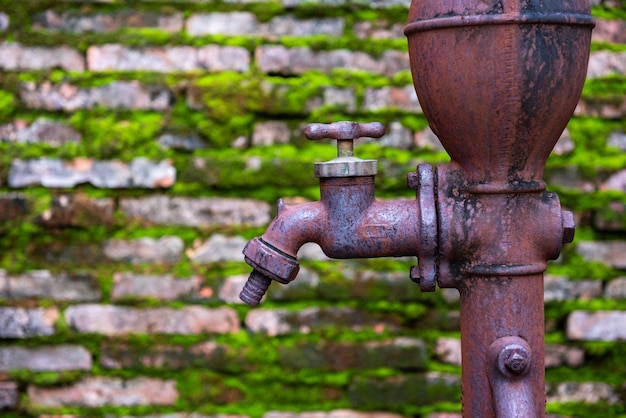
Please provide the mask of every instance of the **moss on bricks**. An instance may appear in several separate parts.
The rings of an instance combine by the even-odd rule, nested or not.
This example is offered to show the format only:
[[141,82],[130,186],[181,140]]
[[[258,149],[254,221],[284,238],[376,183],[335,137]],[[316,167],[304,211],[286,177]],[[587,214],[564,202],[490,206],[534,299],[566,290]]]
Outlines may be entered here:
[[93,114],[89,112],[83,111],[74,114],[70,120],[71,125],[82,133],[83,139],[70,150],[77,156],[93,157],[99,159],[120,159],[126,161],[130,161],[139,155],[159,160],[167,156],[167,152],[160,147],[156,140],[156,135],[161,130],[163,115],[158,113],[137,112],[127,115],[105,112]]
[[14,112],[17,104],[17,100],[13,94],[5,90],[0,90],[0,123],[6,122]]

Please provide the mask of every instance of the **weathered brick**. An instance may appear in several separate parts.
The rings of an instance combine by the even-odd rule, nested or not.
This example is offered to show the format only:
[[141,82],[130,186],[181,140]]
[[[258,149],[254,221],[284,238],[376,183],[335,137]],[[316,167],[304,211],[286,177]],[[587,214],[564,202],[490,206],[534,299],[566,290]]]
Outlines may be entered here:
[[262,37],[293,36],[303,36],[324,35],[339,36],[343,35],[344,22],[343,18],[298,19],[291,15],[276,16],[267,22],[260,22],[252,12],[232,12],[222,13],[216,12],[214,13],[197,13],[190,16],[186,23],[186,31],[191,36],[214,35],[252,35]]
[[117,160],[105,161],[98,161],[88,158],[77,158],[71,161],[65,161],[44,157],[31,160],[13,160],[8,177],[8,183],[10,187],[25,187],[35,185],[57,188],[74,187],[79,184],[88,183],[100,188],[164,188],[171,187],[176,180],[176,171],[170,161],[153,162],[141,157],[136,158],[129,164]]
[[128,298],[152,298],[160,300],[173,300],[192,297],[193,296],[197,297],[202,284],[202,278],[198,276],[187,279],[176,278],[171,275],[149,275],[135,274],[128,272],[123,273],[114,273],[113,278],[113,288],[111,294],[111,300],[117,300]]
[[626,312],[618,311],[599,311],[595,312],[579,311],[574,311],[568,316],[566,333],[568,338],[574,340],[590,340],[613,341],[619,341],[626,340],[626,329],[623,324],[626,323]]
[[160,405],[171,405],[175,403],[178,397],[175,381],[142,377],[126,380],[117,378],[99,377],[88,377],[70,386],[58,387],[40,387],[33,385],[29,385],[27,391],[30,401],[37,406],[46,407],[65,407],[69,406],[90,407],[117,406]]
[[[209,415],[203,414],[195,412],[176,412],[174,413],[153,414],[147,415],[124,415],[123,418],[252,418],[246,415],[222,414],[224,413]],[[58,416],[41,416],[38,418],[81,418],[83,417],[65,416]],[[113,418],[109,415],[106,415],[105,418]],[[553,418],[552,416],[547,418]]]
[[344,409],[335,410],[326,412],[320,411],[312,411],[299,413],[291,412],[287,412],[271,411],[264,414],[262,418],[402,418],[402,415],[389,412],[366,412]]
[[570,165],[570,166],[554,168],[550,168],[546,171],[546,175],[548,183],[553,185],[557,185],[562,188],[569,189],[574,189],[586,193],[594,192],[597,188],[595,184],[584,176],[580,169],[575,166]]
[[17,221],[27,215],[29,208],[29,203],[27,198],[22,193],[2,193],[0,196],[0,222],[13,221]]
[[372,140],[372,142],[378,143],[382,146],[406,150],[411,149],[415,147],[414,136],[411,130],[403,126],[400,122],[392,121],[387,128],[385,134],[377,140]]
[[281,0],[284,7],[291,8],[299,7],[304,4],[308,6],[316,4],[330,6],[338,6],[355,4],[356,5],[366,5],[373,8],[384,8],[401,6],[407,8],[410,6],[411,0]]
[[39,85],[31,82],[19,84],[19,91],[20,98],[28,108],[56,111],[74,111],[80,109],[90,109],[96,107],[101,107],[117,109],[148,110],[164,111],[170,108],[172,99],[170,91],[160,86],[144,86],[136,81],[115,81],[102,86],[83,89],[67,83],[54,85],[49,82],[44,82]]
[[[556,367],[566,365],[569,367],[578,367],[582,365],[584,361],[584,350],[577,347],[570,347],[563,345],[547,344],[545,348],[545,367]],[[441,337],[437,339],[435,350],[435,354],[439,360],[445,363],[461,366],[462,360],[461,340],[457,338]]]
[[0,68],[9,71],[17,71],[40,70],[59,68],[69,71],[76,71],[81,72],[85,70],[85,61],[83,56],[75,49],[67,46],[51,47],[52,48],[24,46],[18,43],[8,42],[4,42],[0,44]]
[[584,362],[585,352],[582,348],[568,346],[555,344],[547,344],[545,347],[545,366],[546,368],[563,366],[564,365],[571,368],[576,368],[582,366]]
[[548,183],[567,189],[577,190],[584,193],[593,193],[597,188],[595,183],[587,178],[581,171],[581,170],[574,166],[567,166],[565,167],[551,167],[546,170],[546,176]]
[[605,402],[609,404],[615,404],[619,402],[619,397],[614,388],[610,385],[600,382],[563,382],[556,384],[549,384],[547,388],[547,403],[594,403]]
[[560,302],[568,300],[579,299],[587,300],[602,296],[602,282],[598,280],[569,280],[563,277],[549,276],[549,275],[544,278],[544,302]]
[[323,91],[323,96],[322,98],[324,106],[332,107],[337,109],[341,109],[352,114],[356,111],[356,96],[353,88],[344,88],[326,87]]
[[409,370],[418,370],[426,368],[427,351],[424,342],[419,339],[404,337],[399,337],[392,340],[372,341],[365,343],[342,343],[326,342],[312,343],[308,342],[292,345],[279,347],[279,362],[282,366],[294,369],[312,369],[334,371],[353,369],[365,369],[385,367]]
[[[360,270],[354,271],[348,268],[344,273],[344,279],[335,278],[329,283],[315,273],[303,267],[295,280],[287,285],[272,285],[268,297],[273,300],[295,300],[319,298],[325,300],[379,300],[382,296],[389,300],[407,301],[420,299],[423,295],[415,284],[409,280],[406,272],[396,271],[384,272],[368,270]],[[307,259],[329,260],[316,245],[305,246],[307,250],[298,254],[298,259],[304,259],[305,254]],[[313,254],[307,254],[310,250]]]
[[92,199],[80,194],[76,195],[65,195],[55,196],[51,202],[50,208],[44,211],[38,219],[39,223],[48,227],[90,227],[103,225],[106,226],[111,226],[114,221],[113,215],[114,209],[114,200],[109,198],[101,199]]
[[612,267],[622,269],[626,269],[626,257],[623,255],[626,254],[626,241],[582,241],[577,244],[577,252],[586,260],[600,262]]
[[622,151],[626,151],[626,133],[621,131],[612,131],[607,139],[607,146],[614,147]]
[[157,141],[162,147],[167,148],[178,149],[190,151],[207,148],[208,146],[206,142],[194,133],[186,134],[165,133],[160,135]]
[[622,95],[613,95],[609,96],[591,97],[582,99],[578,104],[573,115],[580,116],[584,116],[597,117],[605,119],[620,119],[626,116],[626,98]]
[[300,333],[305,333],[331,326],[351,329],[356,331],[366,328],[371,328],[378,332],[382,332],[386,330],[398,330],[397,320],[391,317],[387,317],[347,307],[330,307],[326,308],[312,307],[296,311],[285,309],[257,309],[249,312],[245,319],[245,325],[251,332],[262,333],[272,336]]
[[248,275],[238,275],[236,276],[231,276],[224,279],[220,288],[218,292],[218,297],[221,301],[232,304],[243,304],[244,302],[240,300],[239,295],[243,288],[248,278]]
[[212,234],[209,239],[197,246],[186,251],[186,253],[192,262],[200,264],[208,263],[212,263],[224,261],[239,261],[243,260],[242,252],[247,242],[245,238],[237,236],[230,237],[219,234]]
[[565,155],[569,154],[573,151],[575,147],[575,143],[571,137],[568,129],[566,128],[561,135],[556,143],[552,153],[556,155]]
[[54,324],[57,320],[59,316],[59,312],[57,308],[40,308],[28,309],[20,308],[0,307],[0,338],[24,338],[40,336],[48,336],[54,334]]
[[589,59],[587,78],[595,78],[604,77],[610,75],[626,75],[626,52],[615,52],[603,50],[591,52]]
[[98,282],[93,276],[85,274],[71,274],[64,273],[53,275],[47,270],[34,270],[30,272],[18,275],[7,275],[0,269],[0,297],[9,300],[19,300],[33,298],[40,298],[51,299],[61,301],[96,301],[100,299],[101,294]]
[[65,319],[72,328],[81,333],[95,333],[107,335],[122,335],[136,333],[188,334],[215,333],[219,334],[237,332],[239,328],[239,320],[235,311],[229,308],[221,308],[211,309],[199,306],[187,306],[181,309],[161,308],[143,309],[109,305],[83,304],[70,306],[65,313]]
[[241,353],[234,353],[229,346],[209,341],[186,347],[167,345],[151,345],[147,347],[140,347],[132,346],[122,343],[106,343],[100,347],[100,363],[102,367],[109,369],[122,369],[153,368],[178,369],[194,367],[219,371],[235,371],[241,367]]
[[91,370],[92,365],[91,354],[88,350],[81,346],[73,345],[60,345],[35,348],[30,348],[15,346],[10,346],[0,347],[0,371],[24,370],[37,371]]
[[0,411],[4,410],[17,409],[19,402],[19,392],[17,383],[12,381],[0,381]]
[[252,138],[252,146],[268,146],[278,144],[284,144],[289,143],[291,136],[291,131],[286,123],[281,121],[269,121],[265,122],[262,122],[255,124]]
[[198,48],[186,46],[174,47],[131,48],[118,44],[98,45],[91,46],[87,51],[87,65],[90,71],[138,71],[169,72],[198,70],[221,71],[233,71],[244,72],[248,71],[250,62],[250,54],[246,49],[239,47],[209,45]]
[[[10,22],[10,18],[6,13],[2,12],[0,12],[0,31],[4,31],[7,29],[8,29]],[[2,408],[0,405],[0,409]]]
[[[300,267],[296,280],[286,285],[282,285],[277,283],[271,285],[268,297],[272,300],[299,300],[314,299],[318,297],[318,292],[320,284],[320,278],[319,274],[312,270],[305,267]],[[237,276],[237,285],[241,285],[241,290],[248,276]],[[238,292],[234,288],[232,294],[238,298]]]
[[185,27],[186,32],[191,36],[214,35],[249,35],[259,33],[260,23],[252,12],[233,12],[221,13],[217,12],[215,13],[194,13],[186,20]]
[[626,277],[620,277],[610,281],[607,285],[605,289],[605,297],[611,299],[626,299]]
[[422,113],[422,109],[417,97],[414,87],[411,85],[401,87],[388,87],[376,88],[366,87],[365,92],[363,108],[369,111],[375,111],[389,108],[394,109],[398,109],[414,113]]
[[306,243],[298,250],[297,258],[301,260],[312,260],[325,261],[332,260],[328,256],[327,257],[317,243]]
[[356,37],[360,39],[404,39],[403,27],[404,25],[400,23],[390,23],[389,21],[382,19],[378,19],[375,21],[365,21],[355,22],[352,29]]
[[425,149],[429,149],[440,152],[445,150],[439,139],[429,126],[421,131],[415,132],[414,139],[415,144],[418,148]]
[[626,21],[599,19],[595,19],[596,25],[592,33],[592,41],[598,42],[617,43],[626,44]]
[[183,17],[182,13],[165,14],[152,12],[127,9],[109,13],[89,13],[69,11],[58,12],[54,10],[47,10],[34,17],[33,28],[38,30],[59,31],[74,33],[83,33],[87,32],[106,33],[128,28],[156,28],[170,33],[179,32],[183,27]]
[[601,190],[612,190],[617,191],[626,192],[626,170],[621,170],[611,175],[606,181],[604,181],[600,187]]
[[454,402],[460,400],[460,377],[433,372],[424,374],[406,374],[382,379],[378,378],[358,377],[353,380],[350,386],[348,395],[351,403],[355,407],[371,409],[388,409],[405,405],[419,405],[430,404],[440,401],[449,401]]
[[134,264],[155,262],[158,263],[175,263],[179,261],[182,255],[184,248],[184,242],[179,237],[171,236],[164,236],[158,239],[155,239],[147,237],[129,241],[125,240],[110,239],[104,242],[103,247],[104,254],[107,258],[118,261],[126,261]]
[[408,53],[393,50],[384,52],[380,58],[376,59],[365,53],[346,50],[320,51],[314,51],[308,48],[289,48],[279,45],[265,45],[257,48],[255,52],[256,61],[260,70],[266,73],[277,73],[285,75],[298,75],[310,70],[319,70],[327,72],[335,68],[341,68],[363,70],[391,76],[402,70],[408,70]]
[[29,124],[23,120],[17,120],[12,123],[0,126],[0,140],[8,142],[27,143],[45,143],[54,146],[59,146],[68,143],[76,143],[80,142],[82,137],[80,133],[64,123],[49,119],[43,118],[39,118],[31,124]]
[[435,354],[439,360],[445,363],[461,366],[462,362],[461,341],[457,338],[443,337],[437,338],[435,349]]
[[163,195],[155,195],[139,198],[124,198],[120,200],[120,210],[132,218],[137,218],[164,225],[178,225],[199,227],[235,225],[264,226],[270,222],[271,205],[261,201],[249,199],[227,198],[209,198],[175,197]]

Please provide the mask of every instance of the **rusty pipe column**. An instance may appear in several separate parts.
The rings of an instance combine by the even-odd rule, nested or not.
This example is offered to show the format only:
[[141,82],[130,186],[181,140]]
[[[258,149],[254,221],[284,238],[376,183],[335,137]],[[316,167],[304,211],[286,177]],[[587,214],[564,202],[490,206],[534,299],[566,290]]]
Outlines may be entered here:
[[346,258],[418,255],[419,266],[412,268],[409,276],[428,292],[436,287],[456,287],[461,293],[461,332],[463,356],[463,412],[465,417],[545,417],[543,276],[548,260],[558,257],[563,243],[573,240],[573,214],[561,210],[557,195],[545,191],[543,173],[545,162],[572,114],[580,96],[585,78],[593,22],[587,0],[413,0],[405,33],[408,38],[410,63],[416,90],[426,117],[453,161],[435,169],[424,164],[408,177],[408,186],[417,190],[417,199],[378,203],[374,198],[375,161],[354,159],[351,141],[359,136],[382,136],[381,126],[344,122],[328,125],[311,125],[307,132],[308,139],[337,138],[339,158],[316,166],[322,197],[320,201],[291,207],[279,202],[277,215],[263,236],[252,240],[243,251],[247,261],[254,269],[240,297],[247,303],[256,306],[272,280],[288,284],[298,272],[297,250],[304,242],[317,242],[329,257]]
[[[464,417],[545,417],[543,274],[548,260],[558,256],[563,242],[571,241],[573,229],[571,213],[561,211],[557,195],[546,192],[542,177],[546,160],[572,114],[579,99],[585,78],[593,23],[587,0],[461,0],[457,1],[413,0],[406,29],[413,81],[425,115],[453,162],[438,168],[436,176],[438,229],[436,280],[441,287],[456,287],[461,295],[461,316],[463,411]],[[527,345],[533,357],[524,370],[523,380],[494,373],[493,343],[509,338],[519,339]],[[417,277],[422,288],[431,288],[432,277]]]

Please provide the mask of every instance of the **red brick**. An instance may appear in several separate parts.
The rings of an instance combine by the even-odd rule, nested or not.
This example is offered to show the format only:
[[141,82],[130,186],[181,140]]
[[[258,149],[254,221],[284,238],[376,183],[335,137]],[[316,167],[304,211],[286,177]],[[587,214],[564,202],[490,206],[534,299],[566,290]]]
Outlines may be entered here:
[[71,306],[65,311],[65,318],[69,325],[77,331],[83,333],[95,333],[107,335],[120,335],[136,333],[191,334],[215,333],[220,334],[237,332],[239,328],[239,320],[235,311],[226,307],[211,309],[199,306],[187,306],[181,309],[161,308],[143,309],[110,305],[84,304]]
[[90,377],[70,386],[49,388],[30,385],[27,390],[30,401],[37,406],[48,407],[61,407],[70,406],[89,407],[116,406],[161,405],[172,405],[178,398],[175,381],[141,377],[129,380],[124,380],[116,378],[104,378]]

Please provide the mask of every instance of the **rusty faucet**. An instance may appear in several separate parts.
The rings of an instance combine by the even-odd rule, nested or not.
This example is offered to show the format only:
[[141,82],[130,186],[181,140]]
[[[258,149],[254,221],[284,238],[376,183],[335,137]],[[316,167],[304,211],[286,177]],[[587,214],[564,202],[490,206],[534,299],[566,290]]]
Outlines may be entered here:
[[310,139],[335,138],[338,142],[338,158],[315,166],[315,175],[320,178],[321,201],[289,207],[279,200],[278,214],[262,237],[251,240],[243,251],[247,261],[254,269],[240,297],[248,304],[257,305],[273,279],[283,284],[292,281],[298,272],[297,251],[305,242],[317,242],[329,257],[349,258],[417,255],[419,265],[411,268],[410,277],[425,291],[434,291],[436,286],[457,288],[460,293],[461,318],[463,413],[464,417],[545,417],[543,273],[548,261],[559,256],[563,243],[572,242],[575,228],[572,212],[562,210],[557,194],[546,191],[542,178],[546,160],[577,105],[585,78],[593,24],[587,0],[412,0],[406,31],[413,82],[426,118],[451,158],[451,163],[434,167],[422,163],[408,177],[408,186],[416,190],[416,199],[379,202],[374,199],[375,161],[354,158],[351,142],[361,136],[378,137],[383,134],[382,125],[348,122],[309,125],[304,134]]

